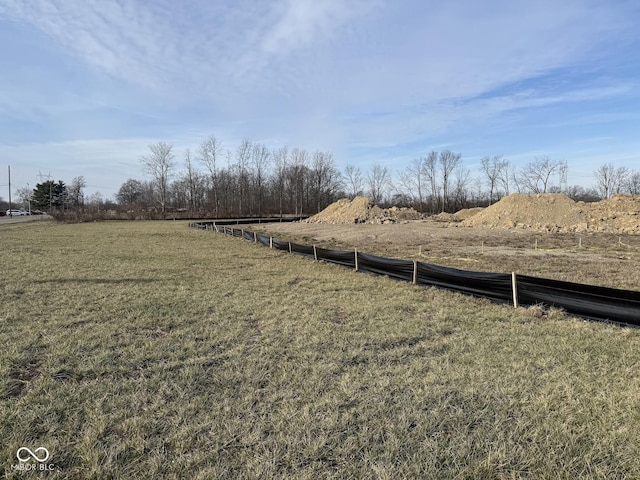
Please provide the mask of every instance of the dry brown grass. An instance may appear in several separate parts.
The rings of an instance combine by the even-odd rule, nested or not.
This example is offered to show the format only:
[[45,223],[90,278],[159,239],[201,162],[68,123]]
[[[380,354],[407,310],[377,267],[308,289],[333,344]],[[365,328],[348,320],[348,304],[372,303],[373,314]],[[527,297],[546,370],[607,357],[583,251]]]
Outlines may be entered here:
[[125,222],[72,225],[49,224],[1,227],[0,238],[7,257],[0,285],[0,462],[6,478],[24,478],[30,475],[12,469],[18,447],[48,447],[55,470],[39,477],[71,479],[84,478],[249,478],[394,478],[640,478],[640,448],[634,440],[640,427],[638,368],[640,364],[640,332],[566,317],[559,312],[509,308],[446,292],[363,274],[262,247],[240,239],[191,229],[181,222]]

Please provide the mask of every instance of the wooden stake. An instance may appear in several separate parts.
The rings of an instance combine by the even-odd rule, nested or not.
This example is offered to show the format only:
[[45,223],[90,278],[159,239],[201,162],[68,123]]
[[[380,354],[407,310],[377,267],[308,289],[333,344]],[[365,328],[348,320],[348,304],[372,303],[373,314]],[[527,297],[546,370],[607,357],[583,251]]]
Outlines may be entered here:
[[358,271],[358,252],[356,247],[354,250],[355,254],[354,256],[355,260],[355,271]]
[[414,263],[413,276],[412,283],[415,285],[417,282],[417,261],[415,260],[412,262]]
[[513,300],[514,308],[518,308],[517,284],[516,281],[516,273],[512,271],[512,282]]
[[289,248],[289,252],[291,255],[292,251],[291,242],[289,240],[288,244]]
[[314,260],[316,261],[318,260],[317,255],[316,247],[314,244],[313,246]]
[[273,246],[273,237],[270,237],[270,247],[272,250]]

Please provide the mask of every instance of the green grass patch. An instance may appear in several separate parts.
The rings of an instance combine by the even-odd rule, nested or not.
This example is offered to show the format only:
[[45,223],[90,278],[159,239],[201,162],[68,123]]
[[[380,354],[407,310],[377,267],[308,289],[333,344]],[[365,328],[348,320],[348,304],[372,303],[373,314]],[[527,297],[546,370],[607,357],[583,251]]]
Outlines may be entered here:
[[239,239],[188,228],[184,222],[123,222],[119,223],[6,225],[0,228],[3,269],[0,292],[0,469],[8,479],[33,475],[13,469],[19,447],[48,448],[55,471],[34,475],[49,478],[383,478],[640,478],[640,447],[635,439],[640,428],[640,391],[637,373],[640,361],[640,332],[567,317],[556,311],[515,309],[464,296],[359,273],[259,246]]

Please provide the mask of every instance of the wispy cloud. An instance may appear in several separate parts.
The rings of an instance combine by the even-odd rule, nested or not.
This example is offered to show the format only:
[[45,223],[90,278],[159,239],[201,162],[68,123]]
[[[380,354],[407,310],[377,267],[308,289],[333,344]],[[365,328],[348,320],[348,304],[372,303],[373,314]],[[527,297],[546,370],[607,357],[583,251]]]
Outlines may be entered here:
[[236,93],[254,96],[254,103],[271,105],[266,93],[279,95],[294,94],[295,100],[319,106],[361,104],[375,100],[388,105],[435,101],[450,98],[471,96],[578,60],[597,40],[597,34],[617,20],[604,9],[584,8],[584,2],[520,4],[436,3],[432,5],[358,2],[291,0],[283,2],[242,2],[235,7],[196,2],[187,5],[171,2],[79,1],[67,0],[7,0],[4,14],[34,26],[86,63],[103,72],[161,94],[171,94],[179,101],[191,101],[195,96],[214,101]]
[[336,37],[338,32],[342,30],[345,26],[363,16],[379,2],[372,1],[358,1],[346,2],[339,0],[328,0],[320,2],[313,0],[289,0],[284,2],[284,6],[275,25],[267,31],[262,41],[262,48],[265,52],[275,54],[286,54],[291,51],[301,49],[320,42],[326,42]]
[[[121,146],[132,149],[127,158],[136,163],[136,150],[125,138],[146,138],[177,143],[189,128],[202,133],[215,130],[230,142],[244,137],[281,140],[285,144],[336,151],[336,158],[346,158],[356,150],[364,158],[375,158],[377,147],[386,155],[404,157],[428,145],[455,143],[465,136],[484,136],[488,124],[500,126],[500,133],[508,131],[509,123],[535,128],[537,112],[563,112],[542,122],[570,128],[583,118],[625,118],[638,102],[637,68],[639,39],[636,26],[640,11],[634,2],[601,2],[586,0],[511,2],[505,0],[448,2],[339,0],[220,1],[126,0],[4,0],[0,5],[0,22],[11,28],[11,37],[0,32],[5,49],[0,48],[0,59],[11,65],[0,79],[1,142],[14,145],[40,143],[79,151],[77,141],[87,140],[96,150],[95,159],[103,158],[96,138],[123,138]],[[615,111],[594,109],[626,98],[627,103]],[[14,55],[5,48],[9,41],[20,50]],[[504,151],[507,147],[486,145]],[[15,125],[26,125],[21,133]]]

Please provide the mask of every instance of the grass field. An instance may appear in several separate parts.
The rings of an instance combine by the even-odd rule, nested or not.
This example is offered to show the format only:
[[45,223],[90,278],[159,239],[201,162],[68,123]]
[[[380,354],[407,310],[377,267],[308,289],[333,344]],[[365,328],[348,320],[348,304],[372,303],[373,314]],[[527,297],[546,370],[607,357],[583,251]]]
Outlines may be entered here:
[[[68,225],[53,223],[4,225],[0,229],[3,271],[0,287],[0,469],[7,478],[230,478],[355,478],[487,478],[640,478],[640,381],[640,331],[569,318],[556,311],[516,309],[441,291],[362,274],[276,251],[235,238],[187,228],[185,222],[129,222]],[[28,473],[14,469],[19,448],[48,448],[50,472]]]

